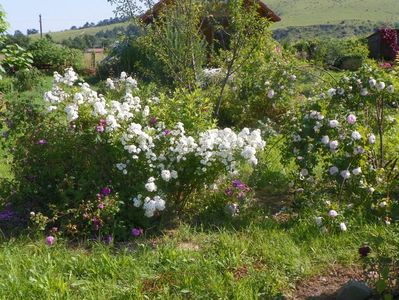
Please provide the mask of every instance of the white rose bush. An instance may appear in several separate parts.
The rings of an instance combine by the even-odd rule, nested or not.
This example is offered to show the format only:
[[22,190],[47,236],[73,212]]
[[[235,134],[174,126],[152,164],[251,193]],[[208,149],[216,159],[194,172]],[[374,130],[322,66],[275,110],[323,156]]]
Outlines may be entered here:
[[291,135],[287,144],[287,156],[295,161],[298,172],[293,186],[296,202],[299,206],[313,207],[316,211],[318,227],[324,228],[323,222],[332,218],[327,215],[327,211],[338,211],[339,221],[334,222],[334,229],[345,231],[349,228],[344,216],[351,217],[355,212],[375,216],[388,223],[392,216],[392,211],[398,202],[390,197],[395,191],[398,176],[396,152],[392,148],[396,121],[394,116],[397,112],[395,88],[392,79],[386,74],[367,66],[357,72],[343,77],[335,86],[322,91],[318,96],[309,98],[302,108],[299,117],[293,121]]
[[[71,69],[67,69],[64,76],[55,72],[53,88],[44,94],[44,103],[47,112],[39,116],[31,130],[33,143],[23,138],[19,141],[27,146],[16,154],[22,163],[16,167],[17,177],[24,178],[20,186],[30,185],[27,192],[36,195],[28,208],[36,214],[50,211],[47,222],[70,233],[99,234],[105,235],[117,231],[128,231],[129,226],[138,225],[144,226],[154,219],[182,214],[195,199],[195,195],[222,178],[238,179],[241,164],[254,166],[258,163],[257,154],[266,146],[259,129],[251,130],[245,127],[237,133],[230,128],[216,129],[206,100],[197,102],[197,107],[190,107],[188,102],[179,102],[164,95],[155,98],[150,91],[140,87],[136,80],[124,73],[117,79],[107,79],[103,94],[94,90],[86,83],[79,80],[79,76]],[[198,114],[197,109],[204,112]],[[180,122],[177,117],[183,118]]]

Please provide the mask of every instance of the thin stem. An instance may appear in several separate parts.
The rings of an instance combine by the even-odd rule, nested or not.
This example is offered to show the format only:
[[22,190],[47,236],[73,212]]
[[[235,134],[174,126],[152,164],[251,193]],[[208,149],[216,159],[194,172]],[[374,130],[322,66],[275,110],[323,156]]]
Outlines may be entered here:
[[384,101],[381,97],[381,99],[378,99],[376,103],[377,119],[378,129],[379,133],[379,139],[380,143],[379,148],[379,167],[382,168],[383,166],[384,161],[383,134],[383,111]]

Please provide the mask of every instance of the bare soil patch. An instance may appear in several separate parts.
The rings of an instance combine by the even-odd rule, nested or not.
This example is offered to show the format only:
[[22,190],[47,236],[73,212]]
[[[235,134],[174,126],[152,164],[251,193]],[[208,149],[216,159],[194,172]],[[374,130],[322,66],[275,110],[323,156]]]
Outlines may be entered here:
[[297,282],[296,287],[291,297],[287,299],[298,300],[335,300],[338,290],[350,280],[363,280],[364,276],[361,268],[356,266],[348,267],[344,267],[337,265],[329,266],[329,271],[321,275],[306,278]]

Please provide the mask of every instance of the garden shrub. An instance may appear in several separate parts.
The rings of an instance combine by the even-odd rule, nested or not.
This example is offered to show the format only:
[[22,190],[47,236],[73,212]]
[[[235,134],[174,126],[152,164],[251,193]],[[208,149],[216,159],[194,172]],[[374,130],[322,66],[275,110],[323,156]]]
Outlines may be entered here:
[[99,77],[102,78],[112,77],[124,71],[130,73],[134,73],[136,77],[148,83],[155,82],[165,83],[167,82],[171,83],[172,81],[165,71],[162,65],[156,57],[154,52],[143,38],[139,37],[124,37],[113,46],[107,58],[100,62],[97,71]]
[[23,70],[29,70],[31,67],[33,62],[32,58],[33,58],[31,53],[27,51],[23,48],[16,44],[8,45],[1,50],[1,52],[4,56],[4,59],[2,61],[2,65],[5,69],[7,73],[13,74],[18,71]]
[[[367,60],[369,53],[367,45],[361,40],[357,39],[348,39],[344,40],[334,39],[321,39],[323,40],[301,41],[293,46],[303,55],[305,53],[306,58],[313,61],[320,66],[334,67],[334,66],[339,68],[343,66],[341,61],[351,58],[360,61],[360,65]],[[358,62],[353,67],[359,66]]]
[[298,71],[299,66],[296,60],[286,53],[282,53],[280,48],[272,42],[264,41],[264,48],[255,52],[246,60],[244,65],[236,73],[228,84],[228,88],[226,92],[226,98],[221,107],[219,118],[220,124],[241,127],[259,127],[261,123],[266,123],[273,124],[274,130],[280,130],[284,125],[290,113],[295,110],[296,102],[302,98],[300,91],[301,74]]
[[[257,164],[256,153],[264,147],[260,130],[252,131],[246,128],[236,135],[230,128],[220,129],[215,128],[209,101],[195,93],[185,95],[185,91],[178,91],[171,99],[165,95],[145,98],[146,89],[139,89],[135,80],[123,73],[118,80],[107,79],[108,92],[102,95],[91,89],[88,84],[80,81],[72,69],[68,69],[63,77],[55,72],[53,89],[45,94],[46,109],[26,109],[9,118],[19,119],[18,132],[13,133],[10,127],[9,148],[13,148],[13,166],[17,191],[12,201],[27,213],[31,212],[32,219],[38,228],[49,229],[55,227],[68,234],[103,235],[117,232],[121,236],[128,234],[130,226],[137,225],[145,226],[149,221],[145,217],[166,217],[184,213],[195,199],[194,195],[229,174],[235,179],[241,163]],[[206,199],[201,199],[202,205],[206,206]]]
[[67,48],[57,44],[45,38],[36,41],[29,46],[28,50],[32,53],[33,57],[33,65],[39,69],[42,69],[50,71],[63,71],[66,67],[71,66],[77,70],[82,70],[83,64],[83,54],[80,50]]
[[40,86],[40,83],[42,78],[42,74],[39,70],[35,68],[30,68],[32,69],[25,70],[21,70],[15,73],[15,84],[16,88],[20,91],[24,91],[31,90]]
[[0,93],[4,94],[12,92],[14,89],[14,79],[11,77],[2,77],[0,81]]
[[[388,223],[398,218],[397,183],[398,176],[397,167],[397,148],[388,142],[394,138],[397,131],[397,122],[395,116],[397,109],[395,88],[391,76],[380,69],[364,66],[361,70],[343,77],[336,85],[325,92],[305,103],[300,116],[292,122],[291,133],[291,139],[288,143],[288,158],[294,158],[298,168],[295,184],[296,197],[300,206],[311,206],[320,212],[327,209],[340,211],[340,216],[345,215],[350,216],[354,210],[369,216],[375,216]],[[325,215],[324,220],[330,219]]]
[[398,277],[399,279],[399,245],[397,242],[399,235],[397,230],[393,230],[391,234],[388,238],[378,234],[371,234],[366,244],[365,244],[359,248],[359,253],[363,267],[366,280],[369,285],[374,288],[375,292],[383,299],[393,299],[398,290],[399,286]]

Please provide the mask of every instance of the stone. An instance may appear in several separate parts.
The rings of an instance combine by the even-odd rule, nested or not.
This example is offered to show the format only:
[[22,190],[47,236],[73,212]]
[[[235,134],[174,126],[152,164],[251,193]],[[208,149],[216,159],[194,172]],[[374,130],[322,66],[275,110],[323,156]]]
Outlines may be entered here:
[[350,281],[338,291],[337,295],[336,300],[366,300],[372,296],[372,291],[365,283],[358,281]]

